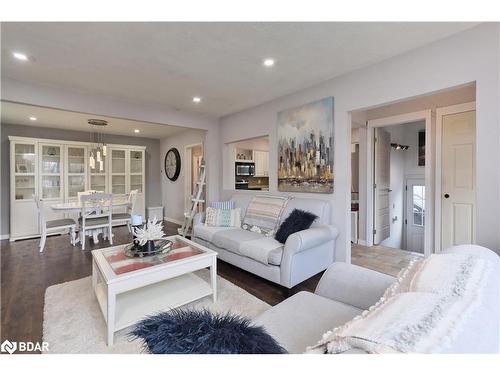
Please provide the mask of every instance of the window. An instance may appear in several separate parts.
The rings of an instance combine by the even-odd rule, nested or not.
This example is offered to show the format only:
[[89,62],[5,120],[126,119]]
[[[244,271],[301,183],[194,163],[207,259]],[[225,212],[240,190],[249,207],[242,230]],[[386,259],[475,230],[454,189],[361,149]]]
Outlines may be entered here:
[[419,185],[413,185],[413,194],[412,198],[413,204],[413,225],[418,226],[425,226],[425,186]]

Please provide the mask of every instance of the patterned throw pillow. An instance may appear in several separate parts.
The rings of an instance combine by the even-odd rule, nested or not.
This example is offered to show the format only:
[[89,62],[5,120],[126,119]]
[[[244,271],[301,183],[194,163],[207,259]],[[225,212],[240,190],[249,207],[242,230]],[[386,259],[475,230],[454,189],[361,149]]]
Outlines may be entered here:
[[218,202],[211,202],[209,206],[209,207],[219,209],[230,210],[235,208],[235,202],[233,201],[220,201]]
[[274,235],[279,224],[282,213],[286,205],[290,198],[286,197],[266,195],[256,195],[251,201],[247,209],[242,228],[254,232],[263,234],[269,237],[274,236]]
[[205,226],[231,227],[241,227],[241,208],[229,209],[219,209],[208,207],[206,213]]

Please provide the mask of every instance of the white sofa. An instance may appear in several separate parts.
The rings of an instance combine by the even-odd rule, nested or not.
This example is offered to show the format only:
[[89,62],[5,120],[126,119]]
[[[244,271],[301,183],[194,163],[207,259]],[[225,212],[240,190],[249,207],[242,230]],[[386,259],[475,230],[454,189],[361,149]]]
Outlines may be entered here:
[[[321,338],[324,333],[347,322],[377,302],[387,288],[396,278],[347,263],[334,263],[323,275],[314,293],[302,292],[296,294],[268,310],[254,320],[257,325],[262,325],[290,353],[303,353],[308,346],[315,345]],[[485,291],[479,301],[479,305],[465,321],[456,337],[450,344],[444,353],[498,353],[500,349],[500,257],[494,252],[483,247],[472,245],[463,245],[448,249],[444,253],[453,253],[476,254],[487,260],[492,268],[483,281]],[[345,353],[366,353],[358,349],[351,349]]]
[[[282,222],[295,209],[300,209],[311,212],[319,217],[317,218],[310,228],[290,235],[284,245],[269,237],[239,228],[217,227],[209,227],[204,225],[204,214],[197,214],[194,219],[192,240],[214,250],[218,253],[218,258],[224,261],[285,287],[289,288],[328,268],[334,262],[335,250],[335,240],[339,232],[331,224],[331,207],[329,202],[317,199],[299,198],[293,198],[287,203],[281,218]],[[243,249],[249,246],[266,248],[269,252],[265,260],[253,259],[243,253]],[[231,198],[242,211],[242,219],[253,195],[237,194]]]

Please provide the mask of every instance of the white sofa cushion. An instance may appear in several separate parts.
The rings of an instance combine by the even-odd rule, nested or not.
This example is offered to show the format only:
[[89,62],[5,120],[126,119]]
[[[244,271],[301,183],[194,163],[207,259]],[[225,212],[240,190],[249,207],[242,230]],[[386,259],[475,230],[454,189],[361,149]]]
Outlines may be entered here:
[[220,231],[214,234],[211,242],[218,247],[222,248],[237,254],[240,254],[240,247],[244,242],[259,239],[265,237],[261,234],[244,230],[240,228],[235,228],[229,231]]
[[260,262],[266,264],[280,265],[283,252],[283,244],[282,244],[273,238],[269,237],[264,237],[249,241],[246,241],[242,243],[239,250],[240,254]]
[[307,292],[299,292],[291,297],[263,313],[259,317],[254,320],[255,324],[264,326],[267,331],[290,353],[298,354],[304,352],[307,346],[316,341],[325,331],[333,326],[340,325],[362,312],[361,310],[354,307]]
[[198,237],[208,242],[212,242],[213,238],[215,234],[220,232],[229,231],[239,230],[239,228],[225,227],[216,227],[206,226],[203,224],[199,224],[195,226],[195,230],[196,237]]
[[325,200],[308,198],[304,198],[294,197],[288,201],[284,209],[280,220],[280,224],[289,216],[291,212],[295,209],[303,210],[314,214],[319,217],[313,222],[312,227],[331,224],[331,206],[329,202]]

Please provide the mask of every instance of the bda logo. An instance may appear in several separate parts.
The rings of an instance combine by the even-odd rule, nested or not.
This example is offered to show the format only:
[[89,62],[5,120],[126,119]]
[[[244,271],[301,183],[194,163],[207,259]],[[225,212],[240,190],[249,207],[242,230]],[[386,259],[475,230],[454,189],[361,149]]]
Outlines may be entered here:
[[8,352],[9,354],[13,354],[17,349],[17,342],[10,342],[9,340],[5,340],[1,345],[0,347],[0,351],[3,352]]

